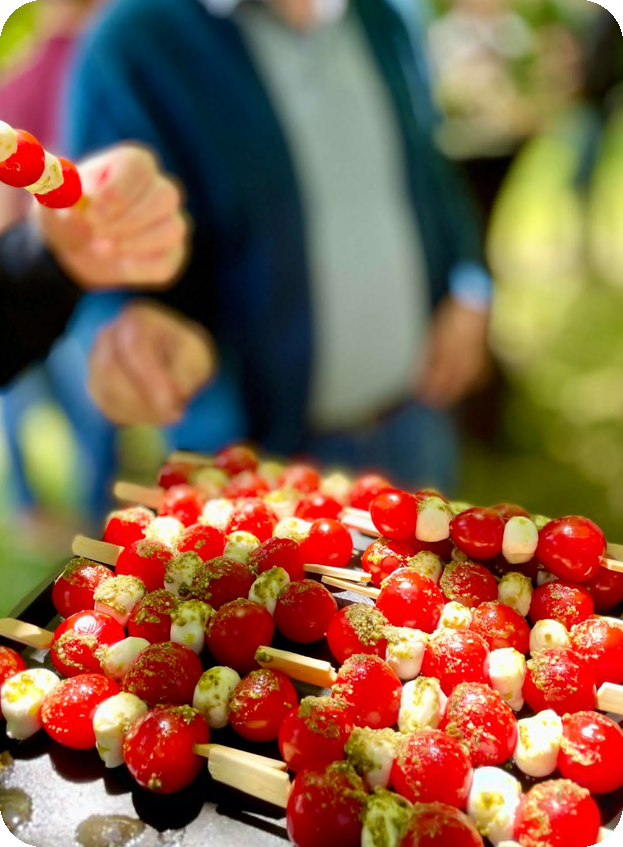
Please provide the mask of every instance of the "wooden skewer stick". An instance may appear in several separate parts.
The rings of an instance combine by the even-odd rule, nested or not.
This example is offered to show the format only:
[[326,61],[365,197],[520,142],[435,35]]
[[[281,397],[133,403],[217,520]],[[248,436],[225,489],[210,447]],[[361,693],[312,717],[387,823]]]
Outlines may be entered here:
[[86,558],[115,568],[119,555],[124,548],[120,546],[111,544],[107,542],[99,541],[80,535],[74,537],[72,544],[72,551],[75,556]]
[[337,679],[337,673],[329,662],[315,659],[287,651],[280,650],[275,648],[261,646],[255,654],[255,661],[263,668],[279,671],[296,680],[325,688],[333,687]]
[[169,455],[167,462],[172,463],[186,463],[209,467],[213,465],[213,457],[183,450],[177,450]]
[[376,600],[380,593],[380,589],[369,587],[355,583],[351,583],[341,579],[336,579],[329,576],[323,576],[322,583],[334,587]]
[[312,573],[321,575],[327,577],[331,577],[345,581],[356,583],[366,584],[370,582],[371,578],[370,574],[365,572],[348,568],[340,568],[323,565],[309,564],[304,564],[304,570],[308,573]]
[[235,748],[230,748],[222,745],[209,743],[211,744],[195,745],[193,749],[194,753],[208,759],[222,752],[226,752],[231,759],[238,759],[242,766],[249,762],[278,771],[287,771],[287,764],[283,761],[240,750]]
[[22,621],[9,618],[0,619],[0,635],[17,643],[37,649],[49,649],[53,639],[53,633],[31,624]]
[[609,836],[613,834],[613,831],[606,828],[601,828],[599,834],[599,838],[598,843],[600,843],[606,840]]
[[619,715],[623,715],[623,686],[606,682],[599,689],[597,695],[596,707],[602,711]]
[[251,759],[245,759],[243,763],[237,752],[227,748],[220,748],[212,751],[208,760],[208,769],[210,774],[215,781],[227,785],[252,796],[281,808],[286,808],[291,790],[290,778],[287,773],[265,765]]
[[161,505],[166,490],[160,487],[149,487],[121,481],[114,483],[113,494],[118,500],[146,506],[153,509],[158,509]]

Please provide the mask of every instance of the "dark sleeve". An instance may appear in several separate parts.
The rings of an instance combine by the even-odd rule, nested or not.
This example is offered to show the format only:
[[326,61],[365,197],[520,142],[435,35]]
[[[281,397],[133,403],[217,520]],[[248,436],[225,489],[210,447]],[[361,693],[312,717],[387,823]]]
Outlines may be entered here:
[[79,290],[63,273],[42,244],[35,231],[27,224],[19,224],[0,235],[0,314],[2,318],[0,333],[0,385],[4,385],[23,368],[46,355],[54,341],[62,334],[80,296]]

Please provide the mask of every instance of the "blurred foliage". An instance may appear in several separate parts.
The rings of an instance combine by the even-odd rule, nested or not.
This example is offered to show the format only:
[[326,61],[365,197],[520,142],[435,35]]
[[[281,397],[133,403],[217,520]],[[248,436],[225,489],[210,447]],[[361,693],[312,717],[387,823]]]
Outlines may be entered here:
[[29,2],[17,9],[7,20],[0,36],[0,73],[15,62],[17,56],[22,55],[24,51],[28,47],[35,28],[37,13],[37,2]]

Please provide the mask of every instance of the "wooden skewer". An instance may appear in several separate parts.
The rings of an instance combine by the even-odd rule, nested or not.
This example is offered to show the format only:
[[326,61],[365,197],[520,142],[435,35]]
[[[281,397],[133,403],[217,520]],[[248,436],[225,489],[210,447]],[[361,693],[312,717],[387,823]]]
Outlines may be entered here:
[[9,618],[0,619],[0,635],[8,639],[20,644],[37,649],[49,649],[53,639],[53,633],[31,624],[22,621]]
[[72,544],[72,551],[74,555],[93,560],[110,566],[115,568],[119,555],[124,548],[120,546],[101,541],[96,540],[80,535],[74,537]]
[[232,759],[237,759],[241,765],[246,765],[247,762],[255,763],[263,767],[278,771],[287,771],[287,764],[283,761],[236,749],[217,744],[205,744],[203,745],[195,745],[193,749],[194,753],[208,759],[224,751]]
[[599,689],[597,695],[596,707],[602,711],[619,715],[623,715],[623,686],[606,682]]
[[161,506],[166,489],[159,487],[149,487],[121,481],[114,483],[113,494],[118,500],[146,506],[153,509],[157,509]]
[[336,579],[329,576],[323,576],[322,583],[334,587],[376,600],[380,593],[380,589],[365,586],[360,584],[348,582],[342,579]]
[[168,463],[183,463],[194,464],[208,467],[213,465],[213,458],[210,456],[182,450],[176,450],[170,454],[167,460]]
[[337,679],[337,673],[329,662],[315,659],[287,651],[280,650],[275,648],[261,646],[255,654],[255,661],[263,668],[279,671],[296,680],[325,688],[333,687]]
[[308,573],[312,573],[322,575],[325,577],[340,579],[343,581],[365,584],[369,583],[372,577],[369,573],[348,568],[341,568],[322,565],[310,564],[304,564],[304,570]]
[[214,780],[281,808],[286,808],[291,790],[290,778],[286,772],[269,767],[251,759],[245,759],[242,767],[238,752],[227,748],[220,748],[211,752],[208,761],[208,770]]
[[613,834],[613,831],[606,828],[601,828],[599,834],[599,838],[598,843],[600,843],[606,840],[609,836]]

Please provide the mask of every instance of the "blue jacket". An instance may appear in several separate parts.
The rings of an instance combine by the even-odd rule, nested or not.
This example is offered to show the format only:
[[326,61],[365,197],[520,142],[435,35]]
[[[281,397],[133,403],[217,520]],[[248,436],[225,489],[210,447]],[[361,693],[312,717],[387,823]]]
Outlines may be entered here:
[[[167,168],[183,181],[195,227],[193,260],[181,283],[165,296],[170,304],[204,323],[215,336],[228,370],[240,384],[251,436],[267,448],[288,454],[297,450],[305,424],[312,353],[312,326],[309,273],[305,237],[305,212],[291,156],[281,125],[234,19],[213,17],[199,0],[121,0],[109,7],[80,48],[68,102],[70,154],[79,156],[121,139],[134,138],[155,147]],[[430,98],[423,49],[390,0],[352,0],[398,116],[413,208],[424,241],[432,307],[448,292],[450,283],[483,285],[479,234],[463,189],[432,143],[435,115]]]

